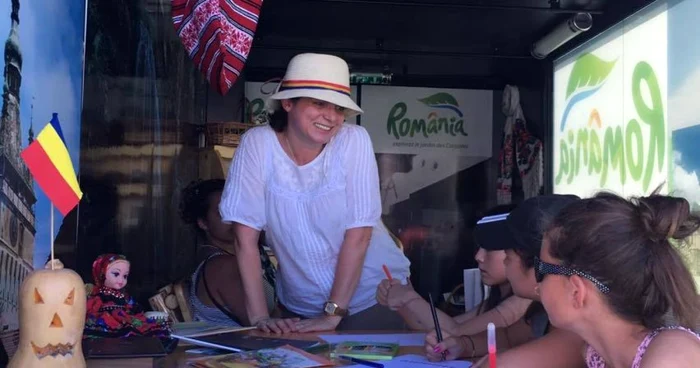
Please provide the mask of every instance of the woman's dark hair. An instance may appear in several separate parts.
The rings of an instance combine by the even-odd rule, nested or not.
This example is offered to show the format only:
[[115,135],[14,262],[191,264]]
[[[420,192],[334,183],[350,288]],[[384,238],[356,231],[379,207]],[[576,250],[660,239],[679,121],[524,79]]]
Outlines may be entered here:
[[549,329],[550,325],[546,310],[541,302],[537,301],[532,301],[526,310],[525,314],[524,314],[523,318],[528,325],[533,326],[533,324],[537,323],[537,319],[536,319],[538,315],[542,315],[547,316],[547,321],[541,321],[539,322],[544,323],[543,327],[543,333],[547,333]]
[[700,216],[691,213],[688,201],[682,198],[660,195],[656,190],[653,195],[626,200],[614,194],[602,193],[592,198],[582,200],[570,205],[560,212],[551,225],[545,236],[550,242],[549,254],[566,265],[588,273],[610,288],[610,292],[604,295],[613,310],[624,319],[652,329],[673,323],[695,329],[700,315],[700,303],[694,281],[681,256],[675,248],[671,239],[682,240],[696,232],[700,226]]
[[[288,124],[288,114],[281,106],[268,116],[268,120],[271,127],[277,132],[283,132],[286,128]],[[294,103],[299,99],[297,98],[291,98],[290,100]]]
[[212,194],[223,191],[225,180],[221,179],[210,179],[208,180],[200,180],[191,182],[187,187],[183,189],[181,201],[179,207],[180,215],[183,221],[187,224],[193,225],[200,235],[202,235],[202,231],[197,224],[198,220],[204,218],[209,210],[209,199]]
[[525,249],[517,248],[512,250],[519,256],[521,260],[521,264],[524,269],[534,268],[534,263],[535,257],[539,257],[539,254],[532,253],[531,249]]
[[[477,310],[477,314],[482,314],[496,307],[505,299],[513,295],[512,291],[506,294],[502,295],[499,287],[494,286],[490,288],[489,296],[481,302]],[[506,204],[504,205],[498,205],[489,209],[483,213],[483,217],[492,216],[509,213],[517,207],[517,204]]]
[[491,310],[498,306],[502,301],[513,295],[512,290],[507,293],[503,294],[501,293],[501,289],[495,286],[490,288],[489,295],[486,299],[481,302],[477,310],[477,315],[482,314]]

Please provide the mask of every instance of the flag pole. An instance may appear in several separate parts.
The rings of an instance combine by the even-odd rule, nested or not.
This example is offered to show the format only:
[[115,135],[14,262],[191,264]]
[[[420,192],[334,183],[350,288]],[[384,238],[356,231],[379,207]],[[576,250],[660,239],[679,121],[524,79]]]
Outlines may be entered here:
[[51,269],[54,270],[54,207],[53,202],[51,202],[50,207],[50,241],[51,263]]

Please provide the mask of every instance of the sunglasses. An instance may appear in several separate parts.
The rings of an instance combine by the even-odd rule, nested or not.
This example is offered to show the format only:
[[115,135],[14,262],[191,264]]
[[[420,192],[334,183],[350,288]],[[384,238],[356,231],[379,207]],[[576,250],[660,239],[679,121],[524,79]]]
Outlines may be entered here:
[[584,278],[592,282],[604,295],[610,292],[610,288],[594,277],[587,273],[579,270],[561,265],[553,264],[541,261],[539,257],[535,257],[535,271],[536,281],[540,284],[543,280],[545,275],[556,275],[571,276],[576,275]]

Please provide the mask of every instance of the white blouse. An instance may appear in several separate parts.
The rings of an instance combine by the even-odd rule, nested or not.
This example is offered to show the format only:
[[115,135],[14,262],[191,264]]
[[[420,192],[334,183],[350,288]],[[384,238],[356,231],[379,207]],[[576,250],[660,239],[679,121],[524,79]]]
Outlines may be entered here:
[[292,312],[307,317],[322,315],[323,304],[329,300],[339,254],[346,230],[359,227],[374,227],[358,286],[349,304],[349,314],[355,314],[376,304],[375,294],[377,286],[384,276],[381,264],[386,264],[394,278],[405,280],[409,275],[409,261],[395,243],[381,222],[381,207],[378,171],[370,137],[364,128],[353,124],[345,124],[314,160],[300,167],[284,151],[273,129],[268,125],[252,128],[243,135],[230,167],[219,209],[223,221],[239,223],[265,232],[267,242],[273,249],[278,259],[277,291],[280,302]]

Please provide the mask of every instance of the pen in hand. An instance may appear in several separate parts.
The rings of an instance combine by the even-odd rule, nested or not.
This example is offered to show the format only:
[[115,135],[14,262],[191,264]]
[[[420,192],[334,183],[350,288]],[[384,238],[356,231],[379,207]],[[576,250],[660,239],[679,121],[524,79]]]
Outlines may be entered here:
[[392,276],[388,268],[384,263],[382,266],[382,267],[385,274],[388,280],[391,281],[393,280]]
[[[429,300],[435,327],[437,340],[439,344],[443,339],[436,310],[433,300],[432,296],[433,295],[429,294]],[[446,353],[444,350],[441,354],[442,356],[442,361],[446,360]]]

